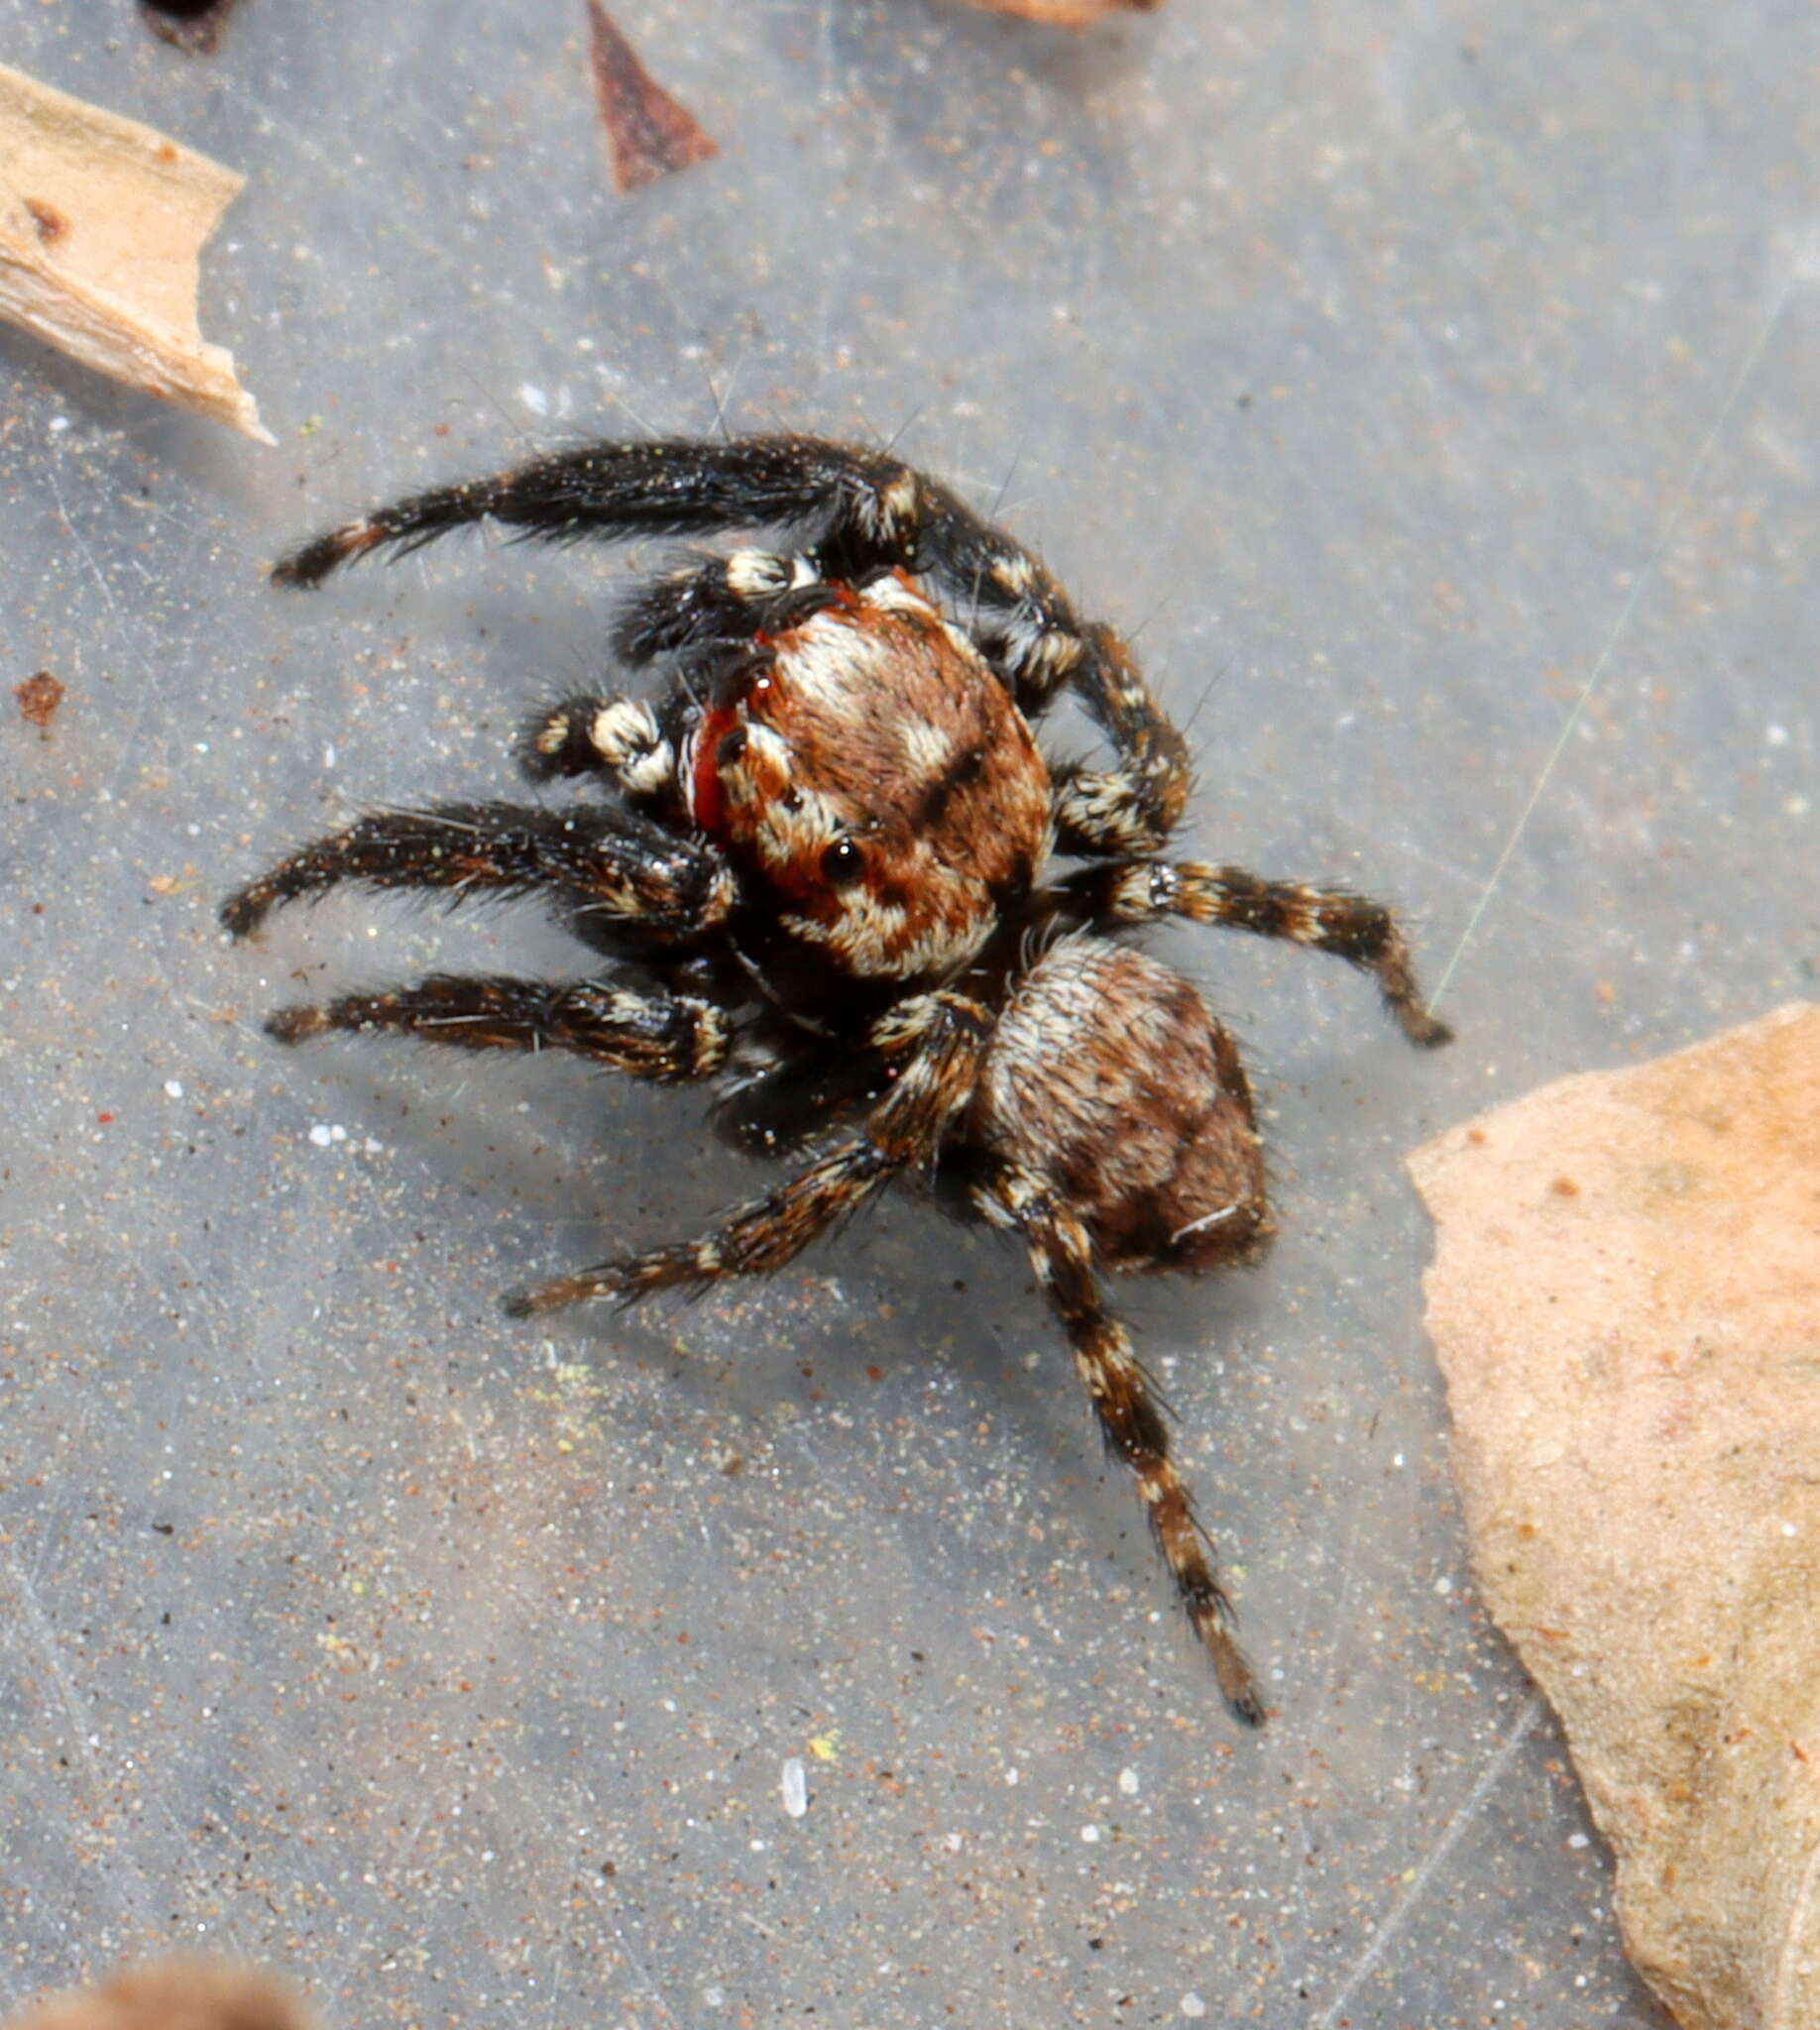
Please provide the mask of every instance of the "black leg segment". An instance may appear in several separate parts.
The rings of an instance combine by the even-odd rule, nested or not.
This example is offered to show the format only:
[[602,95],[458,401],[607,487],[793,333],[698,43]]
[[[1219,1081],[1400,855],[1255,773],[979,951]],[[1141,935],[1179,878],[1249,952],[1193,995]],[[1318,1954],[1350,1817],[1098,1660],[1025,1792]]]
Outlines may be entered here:
[[222,906],[221,921],[236,938],[252,933],[275,906],[353,880],[372,887],[447,891],[454,897],[553,889],[580,913],[640,926],[666,942],[685,939],[724,920],[734,903],[733,873],[712,849],[628,813],[617,811],[556,812],[500,804],[460,805],[424,811],[372,813],[344,831],[306,846],[234,895]]
[[642,992],[592,981],[552,982],[496,976],[432,975],[411,985],[343,995],[324,1005],[293,1006],[275,1013],[265,1025],[270,1036],[288,1044],[336,1031],[361,1034],[388,1030],[466,1050],[564,1051],[633,1076],[668,1083],[709,1078],[728,1060],[731,1032],[726,1014],[712,1003],[689,996]]

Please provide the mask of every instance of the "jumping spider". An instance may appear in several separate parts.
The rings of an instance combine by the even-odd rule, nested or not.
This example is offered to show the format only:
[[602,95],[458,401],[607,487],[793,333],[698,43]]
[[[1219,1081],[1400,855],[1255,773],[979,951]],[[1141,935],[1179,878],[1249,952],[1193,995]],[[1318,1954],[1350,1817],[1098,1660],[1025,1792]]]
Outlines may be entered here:
[[[955,1212],[1020,1235],[1072,1348],[1107,1444],[1131,1469],[1185,1608],[1236,1715],[1257,1725],[1264,1711],[1144,1371],[1101,1293],[1101,1271],[1203,1270],[1257,1256],[1273,1233],[1251,1091],[1236,1048],[1193,985],[1116,936],[1172,916],[1297,941],[1369,970],[1411,1041],[1434,1046],[1448,1033],[1421,1004],[1402,933],[1377,902],[1166,856],[1191,787],[1187,748],[1111,628],[1081,620],[1043,564],[941,486],[882,452],[781,434],[727,442],[603,443],[383,508],[304,545],[275,567],[276,583],[308,588],[367,551],[408,552],[461,525],[494,518],[532,540],[666,536],[768,526],[792,531],[792,548],[696,555],[638,592],[612,638],[621,663],[668,671],[661,698],[577,695],[529,726],[519,755],[529,778],[600,777],[607,802],[555,810],[499,803],[376,813],[286,858],[226,902],[223,923],[244,937],[277,905],[353,879],[380,888],[547,893],[574,935],[610,962],[606,975],[559,982],[444,975],[275,1013],[268,1030],[285,1044],[330,1031],[399,1031],[470,1050],[559,1048],[643,1079],[716,1082],[723,1126],[748,1149],[814,1152],[778,1186],[732,1209],[712,1232],[525,1288],[505,1299],[512,1315],[774,1271],[898,1176],[923,1174]],[[1030,726],[1066,686],[1078,694],[1115,750],[1111,769],[1047,765]]]

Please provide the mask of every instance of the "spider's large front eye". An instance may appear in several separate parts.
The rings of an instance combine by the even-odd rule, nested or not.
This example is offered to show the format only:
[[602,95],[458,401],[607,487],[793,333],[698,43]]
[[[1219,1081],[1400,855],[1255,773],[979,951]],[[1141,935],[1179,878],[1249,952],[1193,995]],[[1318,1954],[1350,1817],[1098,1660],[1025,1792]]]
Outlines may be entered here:
[[832,886],[845,887],[850,885],[864,872],[865,856],[860,846],[851,839],[843,838],[830,845],[821,855],[820,865],[823,876]]

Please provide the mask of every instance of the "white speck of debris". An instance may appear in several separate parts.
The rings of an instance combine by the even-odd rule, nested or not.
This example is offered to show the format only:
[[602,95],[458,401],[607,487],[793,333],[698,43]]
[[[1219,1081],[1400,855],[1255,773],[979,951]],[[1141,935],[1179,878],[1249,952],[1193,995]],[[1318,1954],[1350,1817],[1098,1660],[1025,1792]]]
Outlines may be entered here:
[[336,765],[337,753],[335,744],[331,741],[325,743],[323,751],[323,760],[322,764],[325,769],[332,769]]
[[1206,2004],[1197,1993],[1191,1991],[1182,1996],[1178,2006],[1180,2014],[1187,2018],[1200,2018],[1206,2013]]
[[173,1078],[165,1081],[164,1090],[167,1096],[172,1099],[181,1099],[184,1095],[184,1088],[180,1080]]
[[1008,1786],[1015,1786],[1019,1780],[1019,1771],[1015,1768],[1006,1769],[1004,1780]]
[[944,1844],[949,1852],[958,1853],[963,1849],[963,1835],[952,1832],[945,1837]]
[[792,1818],[803,1818],[808,1810],[808,1797],[806,1767],[802,1757],[789,1757],[782,1764],[780,1787],[784,1811]]
[[1797,1525],[1792,1522],[1783,1522],[1780,1526],[1781,1534],[1786,1538],[1795,1537],[1798,1533]]
[[308,1138],[311,1144],[319,1148],[329,1148],[335,1138],[331,1126],[319,1123],[311,1126],[308,1132]]
[[702,1990],[702,2002],[705,2007],[718,2009],[724,2006],[726,1998],[724,1991],[719,1986],[709,1985]]
[[538,416],[548,415],[549,401],[546,392],[527,382],[521,384],[518,392],[520,399],[528,409]]
[[1770,723],[1765,730],[1766,742],[1769,746],[1778,747],[1788,744],[1790,739],[1789,730],[1785,726],[1775,723]]
[[1117,1779],[1118,1791],[1127,1796],[1134,1796],[1138,1794],[1140,1786],[1140,1779],[1136,1769],[1128,1767],[1120,1771]]
[[1568,1836],[1566,1843],[1568,1848],[1576,1851],[1586,1849],[1590,1844],[1589,1835],[1577,1832]]
[[71,420],[66,414],[57,414],[50,418],[48,428],[52,434],[60,434],[68,430],[71,425]]
[[1405,1455],[1400,1452],[1393,1455],[1392,1463],[1395,1468],[1402,1469],[1405,1465]]
[[1101,1839],[1101,1830],[1098,1825],[1090,1823],[1080,1828],[1080,1837],[1083,1844],[1095,1844]]
[[1446,1575],[1436,1580],[1433,1591],[1438,1595],[1444,1597],[1451,1594],[1453,1587],[1452,1579]]
[[365,1152],[370,1155],[382,1153],[385,1145],[374,1137],[369,1136],[364,1139],[363,1147]]

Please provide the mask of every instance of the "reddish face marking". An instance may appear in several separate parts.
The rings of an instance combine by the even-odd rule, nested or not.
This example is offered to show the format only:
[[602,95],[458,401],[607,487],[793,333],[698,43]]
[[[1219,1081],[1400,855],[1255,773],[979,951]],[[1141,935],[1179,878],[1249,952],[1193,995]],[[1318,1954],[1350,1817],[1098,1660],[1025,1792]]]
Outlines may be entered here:
[[713,708],[706,714],[697,733],[688,771],[688,799],[692,821],[712,837],[721,837],[725,830],[725,805],[717,758],[722,741],[739,724],[739,713],[734,705]]
[[853,976],[903,980],[946,977],[978,952],[1008,899],[1031,883],[1051,845],[1050,778],[1031,732],[998,679],[901,572],[860,592],[834,586],[829,606],[765,643],[773,659],[731,701],[704,715],[687,763],[691,816],[781,899],[784,927],[825,951]]

